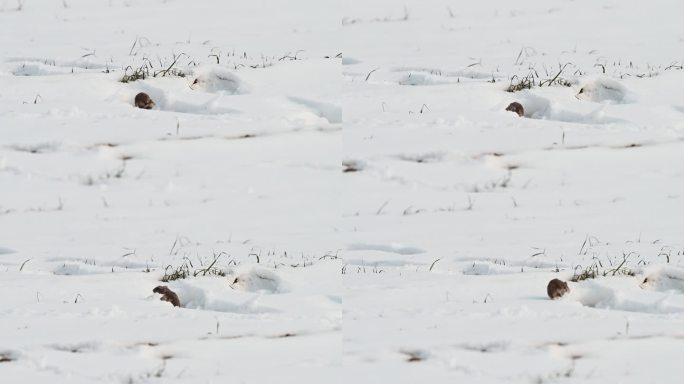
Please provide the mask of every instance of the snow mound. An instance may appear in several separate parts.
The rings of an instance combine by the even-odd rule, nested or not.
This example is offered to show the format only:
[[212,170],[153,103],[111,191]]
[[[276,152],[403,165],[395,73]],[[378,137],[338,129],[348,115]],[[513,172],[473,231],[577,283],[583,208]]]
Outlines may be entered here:
[[396,155],[400,160],[419,163],[426,163],[439,162],[443,161],[447,158],[448,154],[443,151],[428,151],[430,152],[418,153],[407,153]]
[[577,95],[578,99],[594,102],[616,103],[616,104],[629,102],[628,93],[625,87],[616,80],[605,78],[598,78],[587,81],[583,84]]
[[224,106],[221,99],[221,95],[214,95],[209,98],[200,98],[192,97],[192,93],[183,89],[179,85],[178,80],[161,82],[154,80],[136,82],[137,87],[127,89],[121,92],[117,95],[117,99],[133,106],[133,101],[138,92],[143,92],[147,93],[156,105],[152,110],[182,113],[200,115],[217,115],[238,113],[238,111]]
[[575,301],[587,307],[612,310],[617,310],[629,312],[651,313],[655,314],[674,313],[680,313],[684,312],[684,308],[677,308],[667,304],[666,301],[667,297],[663,297],[653,302],[648,302],[638,301],[631,298],[624,298],[624,292],[606,286],[594,281],[586,281],[579,284],[571,285],[570,292],[567,296],[568,300]]
[[[396,67],[391,70],[393,72],[407,72],[413,77],[418,73],[423,75],[418,76],[417,79],[422,77],[426,79],[434,79],[441,78],[444,83],[458,83],[463,79],[491,79],[492,74],[470,69],[448,70],[436,67],[406,66]],[[429,83],[423,84],[419,83],[415,85],[429,85]]]
[[443,77],[436,76],[428,74],[418,73],[409,73],[409,74],[400,79],[398,83],[401,85],[416,86],[422,86],[437,85],[447,84],[451,83]]
[[377,251],[400,254],[401,255],[413,255],[423,253],[426,251],[422,249],[415,247],[410,246],[406,246],[399,244],[390,244],[386,245],[382,244],[372,244],[357,243],[347,246],[348,250],[353,251]]
[[[533,119],[558,121],[563,122],[583,124],[607,124],[620,122],[620,120],[612,118],[606,116],[602,107],[588,113],[580,113],[564,109],[557,103],[545,97],[537,95],[529,91],[519,92],[520,103],[524,106],[524,116]],[[504,110],[503,106],[499,109]]]
[[74,70],[61,67],[58,67],[47,65],[40,63],[26,63],[15,68],[12,72],[13,75],[18,76],[38,76],[61,75],[70,73]]
[[310,100],[298,97],[289,97],[290,100],[305,107],[317,116],[326,119],[329,123],[334,124],[342,124],[342,108],[338,105],[331,104],[323,102],[315,101]]
[[280,277],[272,271],[262,268],[253,268],[245,272],[240,273],[232,279],[231,286],[232,288],[245,291],[255,292],[278,293],[284,291],[283,283]]
[[36,154],[51,153],[59,151],[63,147],[63,143],[55,142],[40,142],[42,143],[28,144],[18,144],[8,145],[7,148],[15,151]]
[[342,65],[352,65],[359,64],[363,61],[350,57],[343,57],[342,60]]
[[[271,313],[278,311],[272,308],[261,305],[259,301],[260,295],[255,296],[251,295],[245,301],[244,294],[238,295],[224,279],[208,278],[204,279],[191,279],[178,281],[168,285],[170,289],[177,294],[182,308],[232,313],[248,314]],[[170,307],[170,304],[159,300],[159,295],[150,296],[161,305]]]
[[488,262],[475,262],[462,269],[462,273],[465,275],[492,275],[499,274],[514,273],[519,272],[520,269],[516,268],[509,268],[505,266],[500,265]]
[[156,104],[161,110],[184,113],[202,115],[212,115],[231,114],[238,113],[238,111],[233,109],[224,107],[222,106],[218,97],[212,99],[205,102],[195,103],[177,99],[173,94],[165,93],[161,99],[162,100],[161,104]]
[[206,67],[195,71],[192,76],[193,80],[190,88],[194,90],[200,90],[205,92],[227,94],[232,95],[245,94],[250,92],[250,87],[236,75],[230,71],[224,68],[212,67]]
[[26,58],[17,58],[6,60],[8,62],[22,62],[11,71],[14,76],[47,76],[81,73],[91,71],[100,71],[107,68],[107,65],[83,59],[79,60],[64,60],[48,59]]
[[55,350],[59,351],[75,353],[79,353],[94,352],[102,349],[104,343],[91,341],[90,342],[70,343],[60,343],[49,346]]
[[69,263],[64,263],[52,271],[56,275],[85,275],[107,273],[109,271],[100,267],[82,263],[71,262]]
[[641,288],[659,291],[675,291],[684,292],[684,270],[674,267],[664,266],[648,274],[640,285]]

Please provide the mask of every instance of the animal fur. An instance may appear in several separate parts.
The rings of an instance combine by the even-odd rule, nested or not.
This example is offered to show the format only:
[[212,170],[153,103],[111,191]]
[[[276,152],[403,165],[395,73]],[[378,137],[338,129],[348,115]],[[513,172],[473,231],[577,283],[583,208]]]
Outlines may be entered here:
[[153,289],[154,293],[162,294],[161,301],[169,302],[175,307],[180,307],[180,301],[176,293],[171,290],[166,286],[158,286]]

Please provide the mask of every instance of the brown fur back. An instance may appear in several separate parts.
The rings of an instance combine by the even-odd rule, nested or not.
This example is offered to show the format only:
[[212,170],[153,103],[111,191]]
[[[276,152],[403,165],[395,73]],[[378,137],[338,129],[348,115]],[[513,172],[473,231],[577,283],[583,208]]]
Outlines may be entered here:
[[171,290],[166,286],[158,286],[153,289],[154,293],[162,294],[161,301],[166,301],[171,303],[175,307],[180,307],[180,301],[176,293]]
[[516,102],[512,102],[506,109],[507,111],[511,111],[516,113],[520,116],[522,117],[524,114],[524,109],[522,105],[520,103]]
[[548,295],[551,299],[555,299],[561,297],[570,291],[567,283],[558,279],[553,279],[548,283],[547,290]]
[[152,109],[155,105],[154,101],[150,98],[150,96],[143,92],[141,92],[136,95],[135,100],[135,106],[142,109]]

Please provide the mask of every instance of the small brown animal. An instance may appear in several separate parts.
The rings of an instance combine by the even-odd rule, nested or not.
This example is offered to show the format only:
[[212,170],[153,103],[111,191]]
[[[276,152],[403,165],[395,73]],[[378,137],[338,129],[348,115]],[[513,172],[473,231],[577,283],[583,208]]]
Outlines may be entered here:
[[166,286],[158,286],[153,289],[154,293],[162,294],[161,301],[171,302],[174,307],[180,307],[180,302],[178,297],[176,293],[171,290]]
[[555,299],[563,296],[570,291],[567,283],[558,279],[553,279],[548,283],[547,290],[547,294],[551,299]]
[[524,114],[524,109],[522,105],[520,103],[516,102],[512,102],[506,109],[506,111],[511,111],[516,113],[520,116],[522,117]]
[[135,100],[135,106],[142,109],[151,109],[155,106],[155,102],[151,99],[149,95],[143,92],[141,92],[136,95]]

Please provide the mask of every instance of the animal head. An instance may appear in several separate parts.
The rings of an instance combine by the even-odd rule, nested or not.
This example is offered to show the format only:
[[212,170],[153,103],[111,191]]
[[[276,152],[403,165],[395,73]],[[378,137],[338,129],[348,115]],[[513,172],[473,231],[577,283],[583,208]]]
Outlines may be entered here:
[[158,286],[153,289],[154,294],[155,293],[164,294],[169,290],[167,286]]
[[555,299],[561,297],[570,291],[567,283],[558,279],[554,279],[549,282],[547,289],[547,293],[550,298]]
[[524,109],[522,105],[520,103],[516,102],[512,102],[506,109],[506,111],[510,111],[514,112],[518,114],[518,116],[523,116],[524,114]]
[[147,110],[154,108],[156,104],[155,103],[146,93],[142,92],[141,92],[136,95],[135,100],[135,106],[142,109],[149,109]]

